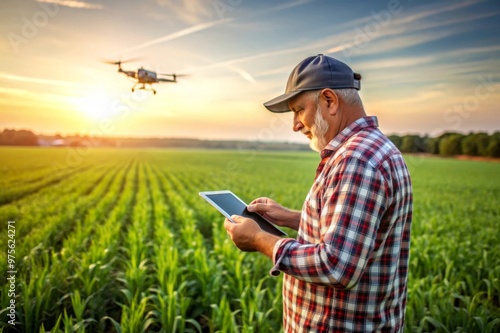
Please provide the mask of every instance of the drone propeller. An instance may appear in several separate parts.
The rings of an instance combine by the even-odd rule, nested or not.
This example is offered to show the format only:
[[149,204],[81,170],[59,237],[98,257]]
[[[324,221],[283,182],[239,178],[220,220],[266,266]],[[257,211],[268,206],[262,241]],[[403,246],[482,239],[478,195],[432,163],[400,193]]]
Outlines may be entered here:
[[132,58],[125,60],[111,61],[113,60],[104,60],[101,62],[108,64],[116,65],[120,66],[121,64],[126,63],[132,62],[142,59],[137,57],[136,58]]

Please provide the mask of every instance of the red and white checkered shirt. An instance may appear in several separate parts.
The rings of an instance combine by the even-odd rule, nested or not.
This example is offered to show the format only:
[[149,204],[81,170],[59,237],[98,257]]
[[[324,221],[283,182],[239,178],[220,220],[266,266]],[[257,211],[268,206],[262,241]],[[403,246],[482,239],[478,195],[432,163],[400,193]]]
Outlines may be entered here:
[[407,282],[412,212],[412,187],[408,170],[401,154],[391,141],[379,131],[376,117],[364,117],[354,122],[334,138],[321,153],[322,160],[319,166],[316,178],[304,202],[297,239],[282,239],[274,246],[272,275],[285,273],[283,287],[284,332],[403,332],[407,292]]

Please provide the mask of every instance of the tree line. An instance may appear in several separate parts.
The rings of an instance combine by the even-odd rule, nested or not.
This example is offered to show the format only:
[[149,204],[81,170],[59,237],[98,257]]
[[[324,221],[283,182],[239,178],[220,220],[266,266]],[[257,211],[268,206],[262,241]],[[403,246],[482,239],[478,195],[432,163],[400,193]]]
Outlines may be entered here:
[[447,132],[437,137],[420,136],[411,134],[402,136],[396,135],[390,135],[389,138],[398,148],[402,153],[424,153],[447,156],[463,155],[485,157],[500,157],[500,132],[495,132],[491,134],[483,132],[464,134],[451,132]]
[[5,145],[14,146],[38,146],[38,137],[32,131],[26,130],[4,129],[0,134],[0,145],[5,146]]
[[[448,132],[436,137],[420,136],[415,134],[401,135],[389,135],[389,139],[404,153],[425,153],[445,156],[464,155],[484,157],[500,157],[500,131],[490,134],[483,132],[464,134]],[[226,141],[217,141],[190,139],[156,138],[93,138],[74,136],[64,138],[58,135],[51,138],[64,141],[65,145],[72,146],[86,145],[90,141],[99,146],[138,147],[178,147],[218,149],[259,149],[308,150],[307,145],[295,143],[258,142]],[[42,139],[47,139],[47,136],[39,136],[28,130],[5,129],[0,134],[0,145],[19,146],[39,146]]]

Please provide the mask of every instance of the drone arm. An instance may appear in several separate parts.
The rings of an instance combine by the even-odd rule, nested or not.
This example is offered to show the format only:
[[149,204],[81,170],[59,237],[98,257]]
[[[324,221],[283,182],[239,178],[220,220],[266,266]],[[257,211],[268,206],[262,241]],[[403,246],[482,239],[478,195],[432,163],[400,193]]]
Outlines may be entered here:
[[132,71],[123,71],[122,69],[121,73],[122,72],[129,77],[133,78],[137,78],[137,76],[136,72]]

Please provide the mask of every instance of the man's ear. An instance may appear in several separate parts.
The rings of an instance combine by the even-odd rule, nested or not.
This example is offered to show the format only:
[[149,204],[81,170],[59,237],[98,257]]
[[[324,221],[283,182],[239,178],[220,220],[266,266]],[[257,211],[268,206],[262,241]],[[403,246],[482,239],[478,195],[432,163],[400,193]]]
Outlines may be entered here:
[[325,101],[328,112],[331,116],[335,116],[337,113],[339,106],[339,99],[337,95],[332,89],[328,88],[322,90],[320,94]]

